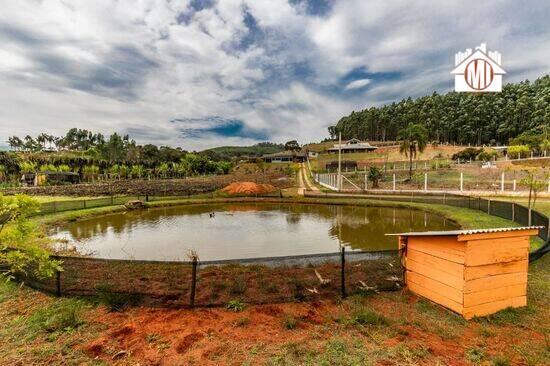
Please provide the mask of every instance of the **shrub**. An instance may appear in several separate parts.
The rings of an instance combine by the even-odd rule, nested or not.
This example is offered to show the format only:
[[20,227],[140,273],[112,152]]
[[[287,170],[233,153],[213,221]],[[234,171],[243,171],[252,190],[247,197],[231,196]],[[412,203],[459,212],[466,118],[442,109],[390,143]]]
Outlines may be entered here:
[[238,312],[244,310],[245,306],[245,304],[239,300],[230,300],[226,306],[226,309],[231,311]]
[[474,160],[476,159],[477,155],[483,151],[483,149],[478,149],[471,147],[470,147],[463,150],[452,155],[452,160],[456,160],[460,159],[461,161]]
[[39,204],[36,200],[24,195],[4,196],[0,194],[0,262],[4,262],[8,267],[7,277],[12,278],[17,275],[22,276],[32,275],[40,278],[51,277],[57,270],[61,270],[60,262],[55,260],[50,259],[49,253],[45,247],[49,241],[30,219],[28,218],[39,211]]
[[28,161],[24,161],[19,164],[20,171],[23,173],[31,173],[36,172],[36,164],[32,162]]
[[497,157],[498,157],[498,153],[494,150],[490,149],[483,149],[477,156],[476,158],[477,160],[485,162],[490,161]]
[[530,150],[529,146],[525,145],[514,145],[508,147],[508,155],[512,158],[525,158],[529,155],[531,150]]

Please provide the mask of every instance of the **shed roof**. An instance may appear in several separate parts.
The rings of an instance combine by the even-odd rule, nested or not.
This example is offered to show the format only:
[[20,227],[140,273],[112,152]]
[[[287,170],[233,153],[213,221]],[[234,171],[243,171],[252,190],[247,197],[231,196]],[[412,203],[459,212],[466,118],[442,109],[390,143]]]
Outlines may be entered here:
[[544,228],[543,226],[529,226],[527,227],[514,227],[502,228],[480,229],[457,230],[441,231],[412,232],[404,233],[397,233],[385,234],[391,236],[446,236],[469,235],[485,233],[496,233],[516,231],[525,230],[538,230]]

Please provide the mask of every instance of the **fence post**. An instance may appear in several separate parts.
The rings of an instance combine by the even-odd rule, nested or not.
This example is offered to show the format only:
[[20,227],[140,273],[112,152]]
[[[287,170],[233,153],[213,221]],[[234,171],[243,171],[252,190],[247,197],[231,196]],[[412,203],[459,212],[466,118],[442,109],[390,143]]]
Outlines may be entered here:
[[463,191],[463,172],[461,172],[460,175],[460,191]]
[[513,191],[516,191],[516,179],[514,179],[513,182]]
[[54,210],[53,210],[55,214],[57,211],[57,202],[55,201],[54,200],[53,205]]
[[57,297],[61,297],[61,272],[60,270],[56,270],[56,295]]
[[368,187],[368,181],[367,174],[365,174],[364,177],[364,190],[367,191]]
[[196,257],[194,257],[192,261],[192,278],[190,294],[190,306],[194,308],[195,300],[196,284],[197,268],[197,264],[198,262]]
[[393,191],[396,191],[396,174],[393,174]]
[[341,296],[342,298],[346,298],[347,294],[346,295],[345,280],[345,246],[342,245],[341,248]]
[[491,201],[490,199],[486,200],[488,201],[487,206],[488,206],[487,211],[488,214],[490,214],[491,208]]
[[428,177],[427,173],[424,173],[424,191],[427,191],[428,189]]
[[505,173],[503,171],[501,174],[501,192],[504,192]]
[[532,211],[530,207],[528,210],[528,226],[531,226],[532,222]]
[[512,202],[512,221],[515,221],[515,204],[516,203]]
[[87,204],[85,203],[88,201],[84,200],[83,201],[83,208],[86,209],[87,208]]

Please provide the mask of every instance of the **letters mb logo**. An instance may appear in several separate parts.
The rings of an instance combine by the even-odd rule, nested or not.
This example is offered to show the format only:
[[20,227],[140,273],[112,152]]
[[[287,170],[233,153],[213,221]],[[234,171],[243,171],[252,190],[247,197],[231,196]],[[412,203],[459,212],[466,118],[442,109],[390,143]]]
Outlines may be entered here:
[[459,52],[455,54],[455,69],[451,72],[455,77],[455,91],[460,92],[500,92],[502,89],[502,75],[506,73],[501,66],[501,54],[497,51],[487,51],[486,44],[484,42],[473,51],[467,48],[465,52]]

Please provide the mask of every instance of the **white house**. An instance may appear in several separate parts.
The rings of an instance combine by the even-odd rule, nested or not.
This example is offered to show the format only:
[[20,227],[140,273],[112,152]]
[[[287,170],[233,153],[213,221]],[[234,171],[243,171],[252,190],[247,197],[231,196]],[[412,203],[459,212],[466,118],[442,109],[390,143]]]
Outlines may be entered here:
[[377,149],[377,147],[371,145],[367,142],[362,142],[357,139],[351,139],[345,143],[341,144],[336,144],[331,148],[327,149],[329,153],[337,153],[340,149],[342,153],[364,152],[373,151]]

